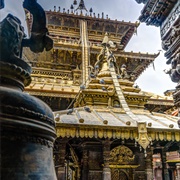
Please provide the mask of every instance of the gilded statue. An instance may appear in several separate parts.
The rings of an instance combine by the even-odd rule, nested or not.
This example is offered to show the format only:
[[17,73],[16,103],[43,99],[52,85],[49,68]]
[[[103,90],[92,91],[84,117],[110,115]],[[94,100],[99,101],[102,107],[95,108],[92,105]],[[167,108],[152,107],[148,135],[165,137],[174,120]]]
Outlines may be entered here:
[[[99,55],[97,56],[97,60],[94,66],[94,70],[96,70],[98,66],[98,71],[99,69],[99,68],[104,61],[106,61],[110,67],[113,66],[114,66],[117,72],[118,75],[119,73],[119,68],[118,68],[116,63],[116,59],[112,51],[112,49],[115,49],[116,47],[116,45],[111,41],[109,41],[108,34],[106,33],[101,44],[102,46],[102,48]],[[96,73],[98,72],[96,71],[95,71]]]
[[121,68],[120,69],[121,74],[120,72],[120,74],[123,79],[128,79],[129,77],[129,75],[127,73],[127,69],[125,64],[122,64]]

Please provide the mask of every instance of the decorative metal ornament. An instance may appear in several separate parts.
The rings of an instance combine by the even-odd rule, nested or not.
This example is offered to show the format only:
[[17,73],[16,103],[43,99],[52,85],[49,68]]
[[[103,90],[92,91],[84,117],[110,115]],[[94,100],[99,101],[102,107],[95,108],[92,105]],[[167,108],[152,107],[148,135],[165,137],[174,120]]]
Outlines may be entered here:
[[[74,11],[80,10],[82,13],[82,10],[88,11],[85,6],[84,0],[80,0],[79,4],[76,10]],[[77,1],[75,1],[73,2],[77,4]],[[75,5],[75,4],[74,3],[74,5]]]
[[129,164],[129,162],[133,162],[135,157],[135,156],[131,150],[127,147],[123,145],[119,145],[121,146],[118,146],[112,149],[110,153],[110,160],[111,164],[117,164],[115,165],[122,164],[120,165],[125,164]]
[[77,5],[77,0],[74,0],[73,4],[76,5]]
[[144,149],[146,149],[148,147],[152,140],[151,137],[148,137],[146,125],[146,122],[137,122],[138,128],[138,137],[135,138],[136,142],[138,142],[141,148],[142,147]]

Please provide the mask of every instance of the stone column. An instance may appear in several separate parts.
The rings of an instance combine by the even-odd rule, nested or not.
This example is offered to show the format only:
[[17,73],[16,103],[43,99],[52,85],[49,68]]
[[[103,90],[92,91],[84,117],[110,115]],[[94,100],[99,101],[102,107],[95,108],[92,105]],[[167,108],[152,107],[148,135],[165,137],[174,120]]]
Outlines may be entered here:
[[103,145],[103,158],[104,162],[103,173],[103,180],[111,180],[111,170],[109,166],[110,152],[110,145],[111,143],[109,139],[107,139],[102,143]]
[[65,180],[66,176],[65,162],[66,150],[66,145],[68,141],[66,138],[64,139],[57,139],[55,152],[54,151],[55,157],[55,165],[57,177],[58,180]]
[[89,164],[88,160],[89,160],[88,154],[88,150],[86,146],[87,145],[83,145],[82,149],[83,148],[82,166],[82,180],[88,180],[88,174],[89,168]]
[[146,179],[149,180],[153,180],[153,167],[152,163],[153,157],[153,148],[152,147],[149,149],[147,149],[147,155],[145,160],[145,164],[146,168],[145,167],[146,175]]
[[180,179],[180,163],[178,163],[176,164],[176,168],[177,176],[176,174],[177,177],[176,178],[177,180]]

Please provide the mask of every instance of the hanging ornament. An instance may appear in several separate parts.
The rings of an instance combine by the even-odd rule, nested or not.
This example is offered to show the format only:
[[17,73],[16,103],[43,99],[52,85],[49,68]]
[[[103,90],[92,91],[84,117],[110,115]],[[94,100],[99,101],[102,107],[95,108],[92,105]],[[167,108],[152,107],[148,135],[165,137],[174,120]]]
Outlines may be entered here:
[[74,0],[73,4],[76,5],[77,5],[77,0]]
[[135,147],[137,147],[137,142],[135,140]]
[[147,153],[145,148],[144,150],[144,154],[146,158],[147,157]]

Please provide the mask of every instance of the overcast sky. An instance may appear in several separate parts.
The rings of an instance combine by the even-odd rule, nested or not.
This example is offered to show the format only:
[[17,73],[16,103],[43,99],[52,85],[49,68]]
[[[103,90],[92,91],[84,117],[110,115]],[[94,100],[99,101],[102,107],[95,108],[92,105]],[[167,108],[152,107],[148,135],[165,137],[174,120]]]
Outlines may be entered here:
[[[137,21],[140,14],[142,7],[143,9],[143,4],[137,4],[135,0],[85,0],[85,5],[88,10],[92,7],[93,8],[93,12],[102,14],[100,13],[108,14],[110,19],[116,19],[120,21],[123,20],[129,22],[129,21],[133,22]],[[147,70],[142,74],[136,82],[143,91],[151,92],[162,95],[166,90],[175,88],[176,84],[171,81],[168,75],[164,73],[163,69],[168,69],[171,67],[166,64],[166,59],[162,51],[160,55],[156,59],[154,63],[155,67],[155,71],[151,64]],[[160,29],[156,27],[147,26],[143,23],[141,23],[137,31],[137,35],[133,36],[126,48],[125,51],[130,51],[146,53],[153,53],[151,54],[157,53],[161,50]],[[1,21],[8,13],[10,13],[20,18],[23,25],[25,28],[25,18],[23,9],[22,4],[23,0],[5,0],[5,8],[0,11],[0,17]],[[62,10],[64,8],[69,9],[71,4],[73,4],[73,0],[37,0],[42,6],[45,10],[53,10],[55,6],[60,6]],[[77,0],[78,2],[81,0]]]

